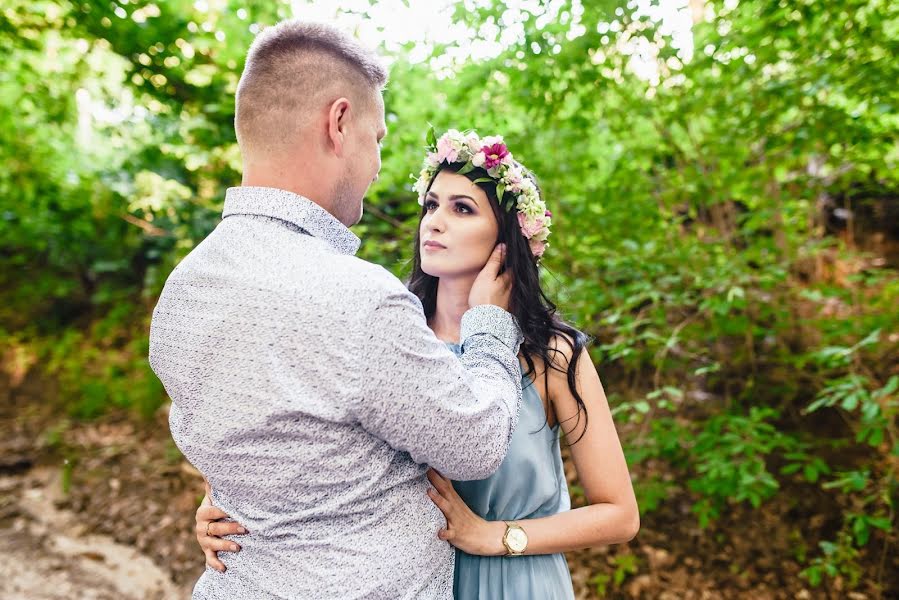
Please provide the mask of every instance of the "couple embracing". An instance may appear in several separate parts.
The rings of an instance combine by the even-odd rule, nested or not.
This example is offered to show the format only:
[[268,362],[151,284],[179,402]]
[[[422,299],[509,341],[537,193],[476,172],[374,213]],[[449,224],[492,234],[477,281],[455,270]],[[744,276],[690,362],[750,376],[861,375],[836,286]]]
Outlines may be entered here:
[[[540,258],[546,249],[551,217],[533,174],[512,155],[500,136],[453,130],[432,137],[416,187],[421,209],[411,277],[406,286],[384,269],[354,257],[361,241],[347,228],[361,220],[364,195],[380,170],[380,140],[387,134],[382,93],[388,77],[378,58],[351,37],[328,25],[288,21],[261,32],[250,49],[237,92],[235,126],[243,161],[243,185],[227,190],[221,224],[172,271],[153,314],[149,361],[171,397],[170,428],[177,446],[207,480],[207,496],[197,513],[197,535],[209,565],[192,592],[195,599],[533,599],[574,598],[564,552],[630,540],[639,528],[639,516],[625,460],[597,372],[587,353],[585,335],[563,321],[539,286]],[[559,443],[564,434],[588,505],[571,510]]]

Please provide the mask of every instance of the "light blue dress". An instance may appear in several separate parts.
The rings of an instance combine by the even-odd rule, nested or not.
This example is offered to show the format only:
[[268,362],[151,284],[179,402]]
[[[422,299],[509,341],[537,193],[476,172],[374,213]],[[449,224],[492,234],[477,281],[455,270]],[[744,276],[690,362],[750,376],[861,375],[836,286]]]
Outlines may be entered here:
[[[544,405],[531,379],[523,376],[523,393],[518,424],[513,434],[506,458],[494,474],[483,480],[453,482],[453,486],[472,511],[488,521],[505,521],[531,519],[553,515],[570,509],[570,500],[560,450],[558,424],[552,428],[547,425]],[[574,593],[567,563],[564,554],[533,555],[510,557],[474,556],[456,549],[454,580],[454,599],[459,600],[573,600]],[[457,356],[461,355],[460,345],[446,344]]]

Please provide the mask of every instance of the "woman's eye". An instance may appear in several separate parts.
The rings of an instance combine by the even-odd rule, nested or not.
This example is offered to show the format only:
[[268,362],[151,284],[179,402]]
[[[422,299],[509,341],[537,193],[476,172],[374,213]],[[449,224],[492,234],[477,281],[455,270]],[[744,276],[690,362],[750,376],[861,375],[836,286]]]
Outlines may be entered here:
[[432,200],[428,200],[424,202],[424,207],[427,211],[431,211],[437,207],[437,203]]
[[458,211],[463,213],[465,214],[469,214],[473,212],[467,205],[460,203],[456,205]]

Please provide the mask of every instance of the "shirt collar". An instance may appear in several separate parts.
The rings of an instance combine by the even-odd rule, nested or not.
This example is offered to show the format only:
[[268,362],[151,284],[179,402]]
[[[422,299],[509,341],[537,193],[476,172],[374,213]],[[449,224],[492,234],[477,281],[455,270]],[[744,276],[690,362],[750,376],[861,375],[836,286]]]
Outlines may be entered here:
[[304,197],[285,190],[265,187],[242,186],[227,188],[223,213],[223,218],[233,215],[250,215],[270,217],[294,224],[313,236],[324,241],[336,251],[342,254],[355,255],[362,241],[336,218],[319,205]]

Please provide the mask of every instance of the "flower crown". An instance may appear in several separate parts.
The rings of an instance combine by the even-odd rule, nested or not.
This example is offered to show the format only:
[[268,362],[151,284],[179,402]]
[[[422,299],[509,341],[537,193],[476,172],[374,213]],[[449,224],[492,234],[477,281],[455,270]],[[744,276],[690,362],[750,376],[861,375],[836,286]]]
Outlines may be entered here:
[[[488,136],[481,139],[473,129],[464,133],[451,128],[438,139],[433,128],[430,127],[427,138],[427,156],[413,189],[419,194],[418,203],[423,206],[428,186],[442,164],[465,163],[458,173],[463,175],[477,168],[483,168],[489,176],[475,179],[474,183],[495,181],[497,200],[508,211],[514,208],[518,213],[518,221],[522,233],[529,242],[530,249],[535,257],[540,258],[547,247],[552,215],[541,198],[534,181],[525,171],[522,165],[514,160],[503,141],[502,136]],[[511,200],[504,203],[504,197]]]

